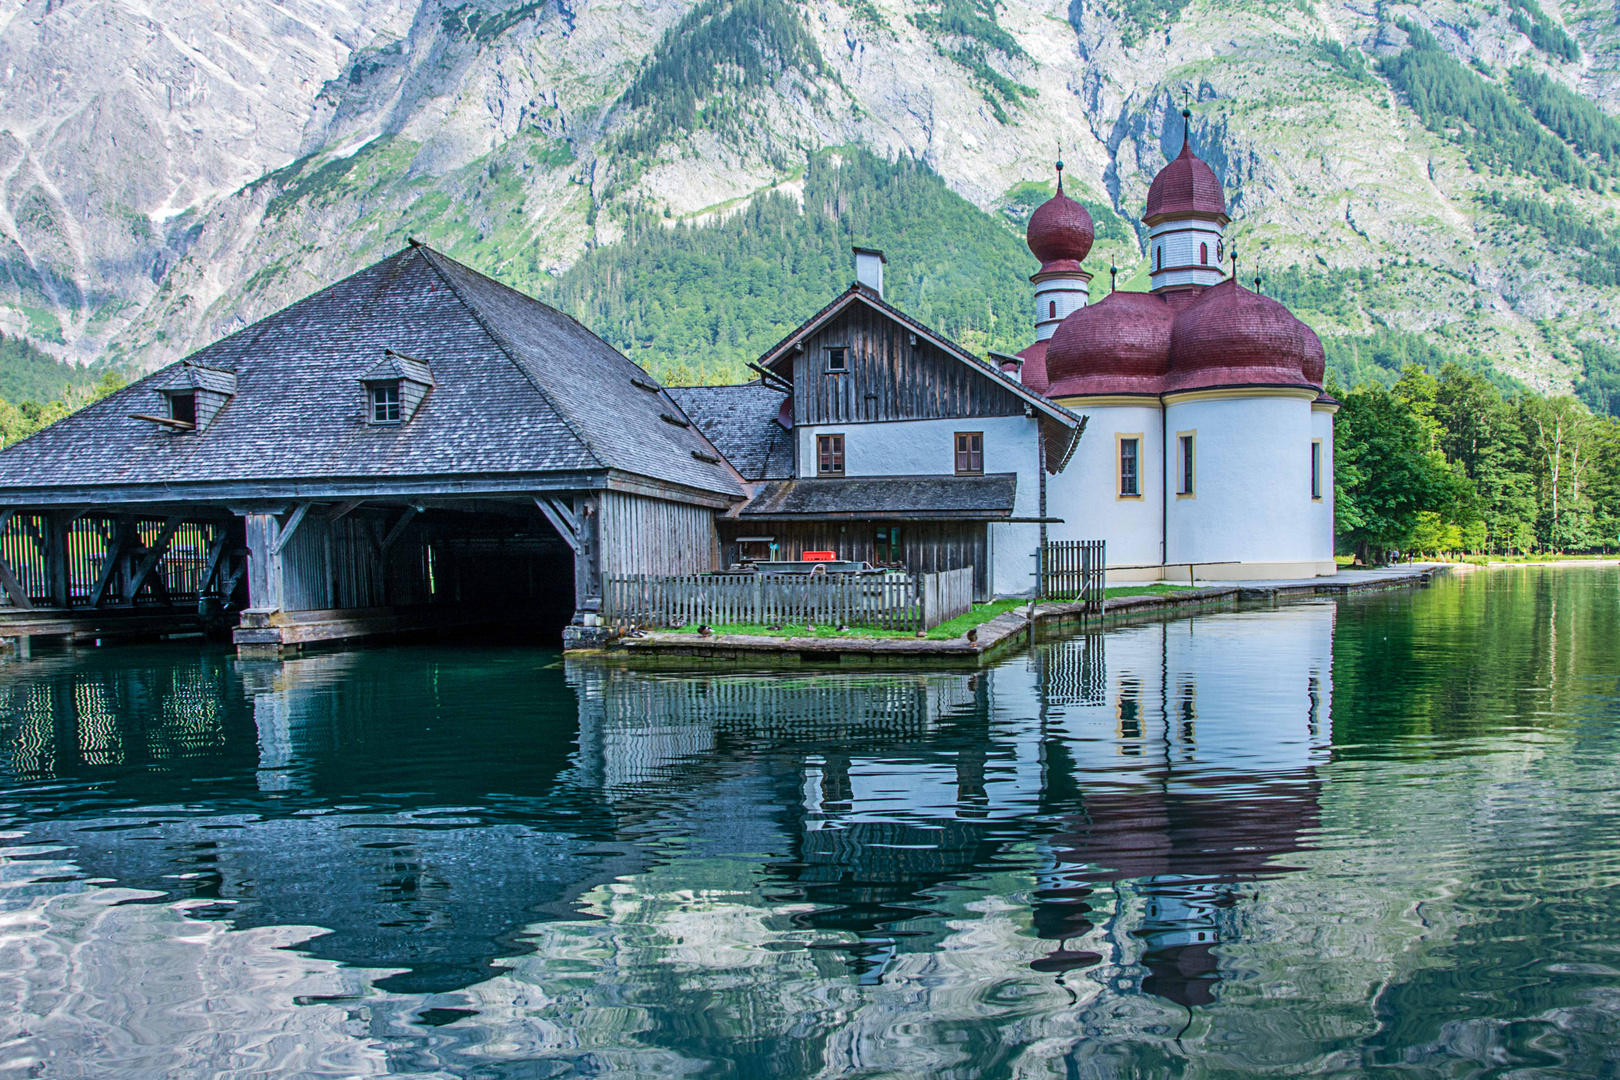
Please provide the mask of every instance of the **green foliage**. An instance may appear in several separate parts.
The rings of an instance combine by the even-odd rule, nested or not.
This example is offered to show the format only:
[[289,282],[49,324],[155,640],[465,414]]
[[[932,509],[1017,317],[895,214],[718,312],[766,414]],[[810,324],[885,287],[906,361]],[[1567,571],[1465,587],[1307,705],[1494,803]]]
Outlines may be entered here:
[[545,8],[547,0],[532,0],[503,11],[492,12],[480,10],[469,4],[464,4],[445,12],[441,19],[441,27],[447,34],[455,37],[472,38],[481,42],[495,39],[518,22]]
[[1596,222],[1580,214],[1567,203],[1552,204],[1535,198],[1494,191],[1482,198],[1481,202],[1508,220],[1541,233],[1555,249],[1568,254],[1570,249],[1578,249],[1587,255],[1577,266],[1575,276],[1584,283],[1598,287],[1620,284],[1620,237]]
[[25,338],[0,335],[0,398],[14,402],[47,402],[88,386],[94,381],[89,370],[59,360],[40,350]]
[[1537,120],[1528,109],[1491,82],[1468,70],[1441,48],[1433,36],[1413,24],[1402,21],[1398,24],[1409,34],[1409,48],[1380,61],[1380,69],[1394,88],[1403,94],[1426,128],[1463,147],[1475,171],[1514,172],[1582,187],[1592,186],[1597,180],[1565,142]]
[[[1025,181],[1008,190],[1004,212],[1008,219],[1021,230],[1025,229],[1035,209],[1051,198],[1055,191],[1054,184]],[[1074,200],[1084,206],[1093,219],[1095,240],[1102,242],[1135,243],[1135,234],[1126,221],[1111,205],[1082,197]]]
[[[1118,21],[1122,42],[1129,49],[1148,35],[1161,31],[1174,24],[1191,0],[1106,0],[1105,9]],[[1079,5],[1071,5],[1071,23],[1077,23],[1075,8]]]
[[0,397],[0,446],[8,446],[52,424],[84,406],[102,398],[126,385],[125,378],[116,371],[108,370],[94,384],[87,381],[66,387],[60,397],[46,401],[22,400],[15,403]]
[[1358,82],[1374,82],[1373,74],[1366,65],[1362,52],[1355,47],[1347,48],[1339,42],[1327,39],[1319,39],[1314,43],[1318,51],[1335,67],[1340,69],[1352,80]]
[[1550,55],[1566,61],[1577,61],[1581,56],[1578,44],[1542,10],[1535,0],[1509,0],[1509,5],[1513,9],[1509,19],[1511,25],[1530,39],[1535,47]]
[[1345,395],[1335,428],[1336,516],[1340,534],[1369,556],[1393,548],[1428,554],[1463,550],[1494,553],[1601,548],[1614,542],[1620,526],[1620,419],[1594,417],[1572,397],[1545,398],[1526,392],[1508,398],[1480,372],[1447,363],[1435,374],[1412,364],[1391,389],[1367,384]]
[[851,245],[874,246],[887,252],[886,296],[894,305],[971,348],[1019,349],[1030,339],[1026,277],[1034,266],[1020,236],[954,193],[928,167],[906,158],[891,164],[864,151],[822,152],[808,159],[802,204],[778,192],[754,200],[746,209],[716,224],[668,226],[649,216],[632,220],[623,243],[591,251],[550,286],[546,298],[671,383],[734,382],[750,377],[745,366],[847,287],[853,276]]
[[1034,90],[1001,74],[989,62],[991,53],[999,53],[1006,61],[1028,61],[1029,57],[1012,36],[996,22],[996,0],[932,0],[933,9],[910,16],[913,24],[936,39],[936,47],[941,55],[953,60],[971,73],[998,121],[1005,124],[1009,119],[1003,105],[1016,106],[1022,99],[1036,96]]
[[1521,65],[1508,73],[1513,90],[1538,121],[1572,146],[1580,154],[1612,165],[1620,155],[1620,123],[1592,103],[1561,84],[1526,65]]
[[1620,350],[1599,341],[1582,340],[1575,342],[1583,361],[1584,373],[1575,386],[1576,397],[1595,413],[1620,418]]
[[741,100],[773,85],[787,71],[797,70],[809,81],[832,76],[799,10],[783,0],[703,0],[664,35],[648,63],[620,98],[621,107],[644,112],[609,142],[610,153],[645,163],[661,145],[702,129],[733,137],[743,132],[747,118]]

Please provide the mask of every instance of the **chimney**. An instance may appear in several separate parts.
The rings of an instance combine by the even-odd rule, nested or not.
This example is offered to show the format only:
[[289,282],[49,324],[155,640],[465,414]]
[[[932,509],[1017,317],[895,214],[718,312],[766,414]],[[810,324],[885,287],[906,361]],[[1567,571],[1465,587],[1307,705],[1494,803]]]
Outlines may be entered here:
[[875,292],[880,299],[883,297],[883,267],[886,263],[886,259],[882,251],[855,246],[854,251],[857,282]]
[[1021,369],[1024,363],[1023,359],[1017,355],[991,350],[989,355],[993,364],[1003,373],[1016,380],[1021,382]]

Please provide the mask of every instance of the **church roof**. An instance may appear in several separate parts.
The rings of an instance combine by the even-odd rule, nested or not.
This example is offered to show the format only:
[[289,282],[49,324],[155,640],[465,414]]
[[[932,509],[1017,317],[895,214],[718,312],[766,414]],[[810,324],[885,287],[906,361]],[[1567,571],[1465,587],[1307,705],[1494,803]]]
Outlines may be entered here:
[[[709,462],[710,446],[640,368],[568,316],[423,246],[411,246],[283,309],[0,452],[0,490],[9,500],[117,499],[219,497],[247,480],[266,498],[331,489],[358,493],[381,484],[428,477],[473,488],[501,477],[610,471],[639,476],[732,500],[745,494],[729,466]],[[130,415],[150,411],[150,393],[189,372],[233,372],[235,396],[203,432],[175,435]],[[388,350],[431,366],[433,388],[408,423],[385,427],[366,424],[360,378],[388,359]]]
[[1187,216],[1218,219],[1223,223],[1228,220],[1223,187],[1212,169],[1191,150],[1189,133],[1184,133],[1184,143],[1179,155],[1161,170],[1150,185],[1143,220],[1149,226],[1167,218]]
[[1060,270],[1077,270],[1092,247],[1094,236],[1094,222],[1084,206],[1066,196],[1063,190],[1060,161],[1056,194],[1036,209],[1031,217],[1026,230],[1026,243],[1030,250],[1042,262],[1041,272]]

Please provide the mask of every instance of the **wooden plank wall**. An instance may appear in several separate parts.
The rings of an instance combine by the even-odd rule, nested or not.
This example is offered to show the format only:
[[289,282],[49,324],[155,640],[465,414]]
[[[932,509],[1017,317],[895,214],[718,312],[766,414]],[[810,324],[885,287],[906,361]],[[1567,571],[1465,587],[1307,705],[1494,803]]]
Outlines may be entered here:
[[896,524],[901,530],[906,569],[911,572],[929,573],[971,566],[974,570],[974,599],[981,602],[989,599],[987,525],[983,522],[926,521],[894,522],[863,521],[763,522],[725,523],[726,555],[729,560],[735,555],[734,539],[738,536],[773,536],[779,545],[778,559],[799,560],[805,551],[834,551],[840,559],[862,560],[878,565],[875,530]]
[[[910,345],[908,327],[862,304],[856,304],[804,341],[804,353],[794,356],[795,424],[829,424],[889,420],[1020,415],[1024,405],[1013,393],[996,383],[988,371],[982,374],[919,337],[917,346]],[[828,373],[826,349],[834,345],[848,348],[846,373]]]
[[714,511],[708,508],[608,490],[601,497],[601,555],[600,572],[603,577],[640,574],[670,576],[710,572],[719,568],[719,546]]

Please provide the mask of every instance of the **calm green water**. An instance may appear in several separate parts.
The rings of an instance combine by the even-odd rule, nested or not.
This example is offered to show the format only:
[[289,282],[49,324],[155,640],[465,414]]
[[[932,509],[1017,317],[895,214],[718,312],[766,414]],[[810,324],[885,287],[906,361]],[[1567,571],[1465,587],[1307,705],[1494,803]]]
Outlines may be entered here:
[[0,1077],[426,1076],[1071,1077],[1322,1075],[1620,1077],[1620,575],[1611,568],[1485,571],[1426,590],[1216,614],[1054,640],[980,674],[647,675],[574,664],[528,649],[382,648],[264,664],[182,646],[45,655],[0,666]]

